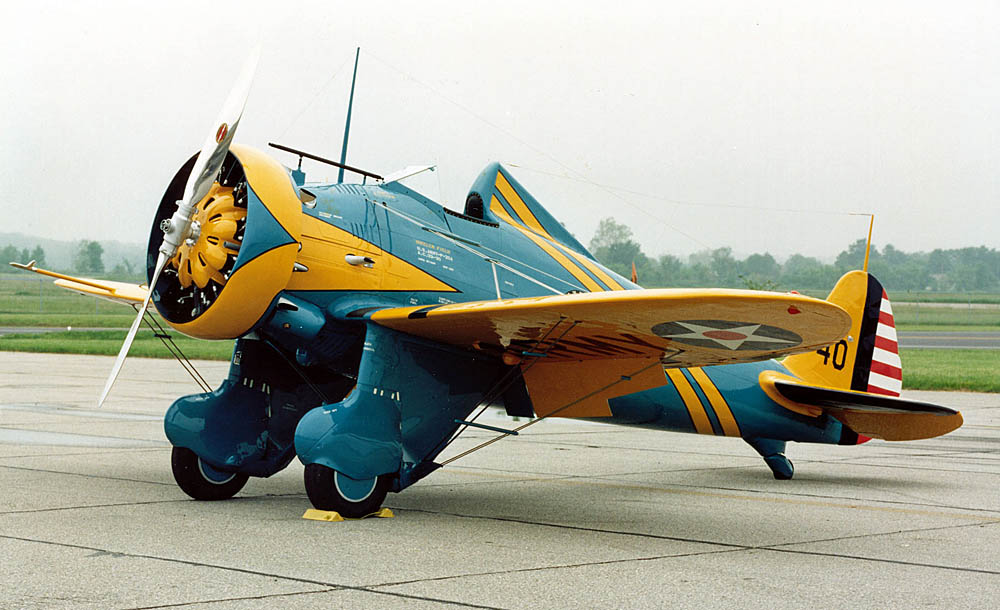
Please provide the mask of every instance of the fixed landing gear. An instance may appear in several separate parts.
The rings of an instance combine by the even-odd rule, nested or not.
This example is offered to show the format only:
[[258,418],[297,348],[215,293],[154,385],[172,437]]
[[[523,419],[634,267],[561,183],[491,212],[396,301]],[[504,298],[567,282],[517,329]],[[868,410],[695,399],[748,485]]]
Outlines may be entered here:
[[247,474],[220,471],[203,462],[192,450],[182,447],[174,447],[172,452],[171,461],[172,470],[175,480],[180,488],[188,495],[197,500],[222,500],[230,498],[240,491],[249,479]]
[[338,512],[344,518],[360,518],[377,512],[383,503],[391,484],[390,475],[382,475],[366,480],[355,480],[333,469],[316,463],[305,465],[304,481],[307,494],[312,504],[318,509]]

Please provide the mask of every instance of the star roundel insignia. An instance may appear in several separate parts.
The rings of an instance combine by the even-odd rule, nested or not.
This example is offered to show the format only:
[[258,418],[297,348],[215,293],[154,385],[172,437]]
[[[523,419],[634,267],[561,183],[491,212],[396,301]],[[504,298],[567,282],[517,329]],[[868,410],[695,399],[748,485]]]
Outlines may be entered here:
[[218,128],[215,138],[216,143],[219,144],[225,139],[228,133],[228,126],[226,123],[222,123]]
[[802,338],[795,333],[781,328],[756,323],[716,320],[690,320],[684,321],[664,322],[653,327],[652,332],[665,339],[703,348],[722,348],[730,350],[778,350],[796,347],[802,342]]

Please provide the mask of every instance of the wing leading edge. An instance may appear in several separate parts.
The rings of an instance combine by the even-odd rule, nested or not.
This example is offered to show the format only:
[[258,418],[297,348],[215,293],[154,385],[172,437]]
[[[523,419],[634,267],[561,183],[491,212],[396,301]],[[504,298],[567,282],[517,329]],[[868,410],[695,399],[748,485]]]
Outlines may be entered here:
[[371,320],[386,327],[449,344],[516,355],[545,352],[547,361],[570,361],[630,358],[658,358],[667,366],[686,367],[760,360],[810,350],[839,340],[850,329],[850,316],[840,307],[821,300],[800,295],[738,290],[658,289],[574,294],[452,304],[384,309],[371,314]]
[[701,290],[667,289],[601,292],[378,310],[369,316],[374,323],[435,341],[495,353],[509,364],[524,363],[524,376],[536,413],[578,417],[609,415],[607,399],[664,384],[663,367],[689,367],[755,361],[812,350],[839,340],[850,330],[850,316],[836,304],[800,295],[737,290]]

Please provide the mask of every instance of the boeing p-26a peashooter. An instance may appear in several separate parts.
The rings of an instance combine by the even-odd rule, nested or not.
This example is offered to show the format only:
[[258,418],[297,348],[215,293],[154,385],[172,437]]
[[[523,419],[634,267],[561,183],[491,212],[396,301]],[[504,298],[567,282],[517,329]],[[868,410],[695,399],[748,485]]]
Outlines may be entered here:
[[869,439],[904,440],[938,436],[961,426],[962,416],[949,408],[901,399],[901,369],[890,303],[877,279],[862,270],[845,274],[826,301],[800,295],[732,290],[645,290],[604,267],[499,164],[489,165],[473,183],[463,213],[452,212],[390,178],[361,171],[372,184],[312,184],[257,149],[231,144],[254,72],[250,61],[200,153],[186,161],[167,188],[153,219],[148,248],[148,289],[115,282],[63,276],[27,265],[18,266],[54,276],[66,288],[132,304],[139,312],[101,398],[103,402],[150,302],[174,329],[195,338],[236,340],[228,376],[217,389],[178,398],[164,416],[176,482],[191,497],[208,501],[232,497],[252,476],[267,477],[285,468],[297,456],[305,465],[305,488],[313,506],[354,518],[377,511],[389,491],[399,492],[440,467],[439,456],[453,439],[471,426],[516,434],[474,421],[491,404],[518,416],[588,418],[630,426],[742,438],[762,456],[776,478],[791,479],[794,467],[784,454],[787,441],[853,445]]

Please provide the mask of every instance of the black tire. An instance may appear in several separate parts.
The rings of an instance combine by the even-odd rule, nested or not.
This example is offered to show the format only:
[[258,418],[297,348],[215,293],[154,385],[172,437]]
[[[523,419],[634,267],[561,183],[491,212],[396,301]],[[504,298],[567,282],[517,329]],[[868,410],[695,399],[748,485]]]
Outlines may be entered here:
[[250,477],[243,473],[223,473],[203,463],[197,455],[189,449],[181,447],[174,447],[172,451],[171,463],[173,475],[179,487],[188,495],[194,499],[207,501],[224,500],[232,497],[242,489]]
[[[321,510],[336,511],[344,518],[361,518],[374,513],[380,509],[390,487],[391,479],[390,475],[381,475],[368,482],[357,482],[328,467],[317,464],[309,464],[305,466],[304,479],[307,494],[314,507]],[[339,484],[340,481],[348,482],[355,487],[353,497],[347,497]]]

